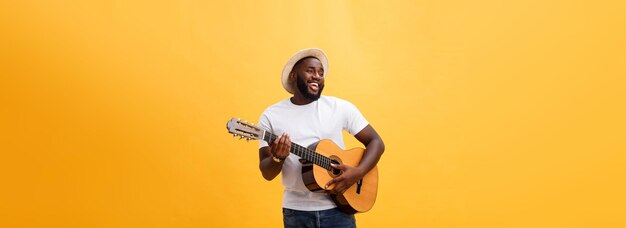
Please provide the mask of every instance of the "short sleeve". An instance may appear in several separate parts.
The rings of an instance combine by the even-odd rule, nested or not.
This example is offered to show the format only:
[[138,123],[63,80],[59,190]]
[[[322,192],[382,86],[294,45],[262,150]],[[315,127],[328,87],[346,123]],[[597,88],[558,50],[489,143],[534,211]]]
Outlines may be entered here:
[[343,104],[344,114],[345,120],[343,128],[347,131],[352,135],[356,135],[358,133],[368,125],[369,123],[357,108],[356,106],[351,103],[347,101],[344,101]]
[[[269,119],[267,116],[268,115],[264,112],[259,119],[259,122],[257,126],[266,131],[271,132],[272,132],[271,129]],[[264,140],[260,139],[259,142],[259,148],[261,148],[269,146],[269,144]]]

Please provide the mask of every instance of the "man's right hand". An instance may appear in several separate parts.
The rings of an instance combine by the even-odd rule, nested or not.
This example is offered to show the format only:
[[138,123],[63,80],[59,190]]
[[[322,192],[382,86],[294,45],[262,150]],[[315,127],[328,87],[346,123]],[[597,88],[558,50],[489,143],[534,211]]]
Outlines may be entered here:
[[289,156],[290,152],[291,142],[288,134],[285,132],[274,141],[270,146],[270,151],[273,156],[282,160],[286,159],[288,155]]

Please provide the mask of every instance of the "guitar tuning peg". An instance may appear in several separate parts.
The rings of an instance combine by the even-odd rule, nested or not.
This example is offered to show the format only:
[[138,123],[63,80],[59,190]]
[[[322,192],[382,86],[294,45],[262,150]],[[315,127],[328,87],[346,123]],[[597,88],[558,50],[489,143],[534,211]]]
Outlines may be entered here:
[[252,139],[248,137],[247,139],[246,137],[246,141],[248,141],[248,142]]
[[240,139],[246,138],[243,136],[244,135],[240,136]]
[[233,134],[233,137],[237,137],[238,135],[237,134]]

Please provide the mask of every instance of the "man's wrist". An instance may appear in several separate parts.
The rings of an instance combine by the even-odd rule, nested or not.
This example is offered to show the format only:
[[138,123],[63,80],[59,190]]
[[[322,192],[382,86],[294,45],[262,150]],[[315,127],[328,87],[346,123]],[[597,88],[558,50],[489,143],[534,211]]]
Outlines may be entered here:
[[361,167],[357,167],[359,166],[355,167],[355,169],[360,178],[362,178],[368,173]]
[[276,163],[280,163],[284,161],[286,159],[282,159],[275,156],[272,156],[272,160]]

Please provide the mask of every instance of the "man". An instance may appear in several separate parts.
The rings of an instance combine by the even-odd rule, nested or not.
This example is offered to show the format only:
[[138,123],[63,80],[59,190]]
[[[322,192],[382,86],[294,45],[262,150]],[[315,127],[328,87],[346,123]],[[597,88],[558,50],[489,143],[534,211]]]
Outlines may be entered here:
[[[270,144],[261,140],[259,149],[260,167],[263,177],[267,180],[272,180],[282,171],[282,182],[285,187],[283,199],[283,219],[285,227],[356,227],[354,215],[345,213],[338,210],[328,194],[341,194],[361,178],[376,165],[384,151],[384,144],[381,138],[354,105],[344,100],[328,96],[321,96],[328,71],[328,61],[324,52],[319,49],[312,48],[302,50],[293,55],[284,67],[282,74],[282,85],[293,96],[267,108],[260,117],[259,126],[279,137]],[[289,150],[292,141],[297,144],[307,146],[323,139],[330,139],[345,150],[341,130],[346,130],[367,147],[362,159],[357,167],[351,167],[347,165],[332,165],[336,169],[343,170],[342,174],[332,179],[325,187],[330,192],[310,192],[304,184],[301,175],[302,166],[297,155],[290,154]]]

